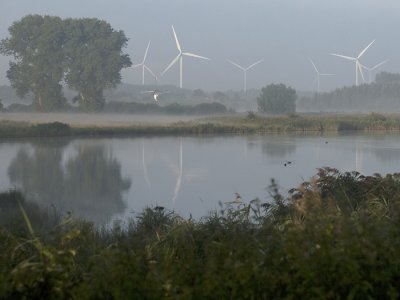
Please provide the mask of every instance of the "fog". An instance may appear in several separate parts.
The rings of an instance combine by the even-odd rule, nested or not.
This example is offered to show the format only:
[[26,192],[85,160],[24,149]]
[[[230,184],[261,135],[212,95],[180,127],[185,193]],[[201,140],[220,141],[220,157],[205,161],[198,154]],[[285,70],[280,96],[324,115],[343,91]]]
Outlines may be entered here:
[[[59,1],[45,0],[32,1],[26,0],[2,0],[3,8],[0,13],[0,38],[8,37],[8,27],[15,21],[28,14],[45,14],[63,17],[94,17],[108,21],[117,30],[123,30],[129,39],[125,52],[129,54],[134,64],[141,62],[148,40],[152,42],[148,55],[147,64],[155,73],[160,74],[177,54],[171,26],[173,23],[183,49],[212,59],[205,61],[189,58],[184,59],[184,87],[190,89],[202,89],[209,91],[234,89],[239,91],[242,87],[243,77],[242,72],[226,62],[227,57],[245,67],[260,59],[265,61],[248,72],[247,88],[259,88],[270,83],[285,83],[299,90],[313,90],[314,71],[308,59],[312,58],[321,72],[337,74],[321,80],[321,90],[325,91],[341,86],[354,84],[354,68],[353,63],[328,55],[332,52],[354,57],[375,38],[376,42],[362,57],[362,63],[370,67],[385,59],[391,60],[378,71],[397,72],[400,68],[400,42],[395,33],[400,26],[400,2],[392,0],[377,1],[373,0],[331,0],[323,1],[313,0],[289,1],[249,0],[245,1],[231,0],[207,0],[197,1],[171,0],[167,1],[155,0],[117,0],[113,1],[101,0],[91,1],[63,0]],[[122,71],[123,82],[138,85],[141,81],[141,70],[129,68]],[[177,64],[160,79],[160,84],[179,85],[179,71]],[[6,77],[9,57],[0,57],[0,84],[8,84]],[[152,80],[148,74],[146,81]]]

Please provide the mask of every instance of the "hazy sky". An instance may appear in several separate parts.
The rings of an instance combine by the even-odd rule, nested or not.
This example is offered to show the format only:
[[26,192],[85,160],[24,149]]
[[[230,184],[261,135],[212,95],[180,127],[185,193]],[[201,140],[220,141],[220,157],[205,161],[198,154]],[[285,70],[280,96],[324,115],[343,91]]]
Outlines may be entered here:
[[[313,88],[314,72],[308,58],[312,58],[321,72],[338,74],[334,77],[322,78],[321,89],[331,89],[335,87],[354,84],[355,78],[354,64],[327,54],[333,52],[349,56],[355,56],[375,38],[376,42],[362,58],[362,63],[371,66],[385,59],[391,60],[379,70],[400,72],[400,1],[395,0],[212,0],[51,0],[1,0],[2,8],[0,15],[0,38],[8,36],[8,27],[15,21],[28,14],[56,15],[62,17],[94,17],[108,21],[117,30],[123,30],[129,39],[128,46],[125,50],[131,57],[133,63],[141,62],[148,40],[152,42],[148,56],[147,65],[159,74],[178,53],[174,41],[171,25],[174,25],[183,50],[211,58],[211,62],[188,58],[184,59],[184,88],[212,90],[242,89],[242,72],[226,62],[226,57],[246,67],[259,59],[265,59],[263,63],[248,72],[248,88],[259,88],[273,82],[288,84],[300,90],[309,90]],[[141,83],[141,72],[137,69],[127,69],[122,72],[124,83]],[[160,83],[179,85],[179,68],[176,64],[160,81]],[[9,58],[0,56],[0,84],[7,84],[6,74]],[[146,82],[153,82],[152,78],[146,74]]]

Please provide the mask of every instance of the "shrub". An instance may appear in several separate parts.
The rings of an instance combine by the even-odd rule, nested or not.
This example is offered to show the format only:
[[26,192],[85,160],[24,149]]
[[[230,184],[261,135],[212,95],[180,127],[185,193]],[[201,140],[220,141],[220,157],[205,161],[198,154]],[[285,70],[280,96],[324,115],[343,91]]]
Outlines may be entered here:
[[283,84],[271,84],[262,88],[261,95],[257,99],[259,111],[268,113],[277,114],[291,113],[295,112],[296,107],[295,102],[297,98],[296,92],[294,89]]

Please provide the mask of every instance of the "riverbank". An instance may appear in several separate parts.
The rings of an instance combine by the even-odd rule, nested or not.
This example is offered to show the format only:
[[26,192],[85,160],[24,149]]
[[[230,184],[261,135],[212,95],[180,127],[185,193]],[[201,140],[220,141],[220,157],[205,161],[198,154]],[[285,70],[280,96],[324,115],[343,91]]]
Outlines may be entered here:
[[398,279],[400,275],[400,174],[366,176],[356,173],[339,173],[336,169],[324,168],[309,182],[303,183],[286,198],[280,195],[273,181],[269,189],[271,197],[266,201],[254,200],[221,204],[221,211],[211,213],[199,220],[185,219],[161,207],[149,208],[138,214],[127,224],[116,223],[112,229],[97,228],[85,221],[76,219],[70,214],[61,217],[53,210],[48,211],[25,201],[18,192],[0,193],[0,299],[125,299],[129,298],[174,299],[287,299],[397,299],[400,294]]
[[400,131],[400,115],[384,115],[373,113],[365,115],[305,115],[296,114],[281,116],[269,116],[250,113],[208,117],[192,116],[148,116],[77,114],[22,114],[2,113],[0,117],[0,138],[28,137],[65,136],[108,136],[131,135],[175,135],[198,134],[252,134],[275,133],[318,132],[369,131]]

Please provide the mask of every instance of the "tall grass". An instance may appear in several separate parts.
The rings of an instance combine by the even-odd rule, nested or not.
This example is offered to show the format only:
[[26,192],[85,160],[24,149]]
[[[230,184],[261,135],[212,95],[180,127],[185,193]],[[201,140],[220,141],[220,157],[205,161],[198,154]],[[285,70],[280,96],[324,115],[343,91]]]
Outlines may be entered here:
[[[291,190],[288,198],[281,195],[275,182],[271,182],[269,199],[262,201],[258,199],[236,203],[221,204],[221,209],[198,220],[185,219],[161,207],[148,208],[125,224],[116,223],[112,228],[96,228],[91,224],[68,215],[64,218],[51,218],[47,212],[34,207],[20,199],[21,206],[10,204],[10,193],[0,194],[1,217],[18,211],[23,217],[19,219],[25,231],[21,232],[10,219],[0,225],[0,298],[51,299],[158,299],[162,298],[181,299],[277,299],[281,298],[298,299],[398,299],[400,290],[398,282],[400,274],[400,174],[364,176],[356,172],[341,173],[334,168],[323,168],[310,180]],[[43,222],[48,224],[47,230],[36,230],[43,227]],[[35,219],[35,214],[45,217]]]
[[151,134],[158,135],[209,134],[240,134],[298,132],[318,132],[361,131],[396,131],[400,130],[400,118],[396,115],[389,115],[385,116],[376,113],[372,113],[368,115],[308,115],[292,114],[285,116],[269,116],[254,114],[249,112],[247,116],[237,115],[226,115],[218,117],[211,117],[189,122],[177,122],[172,124],[164,125],[157,124],[118,126],[107,126],[100,124],[97,126],[71,126],[60,122],[46,123],[33,125],[28,123],[4,121],[0,122],[0,138],[29,137],[86,136],[112,136],[135,135],[147,135]]

